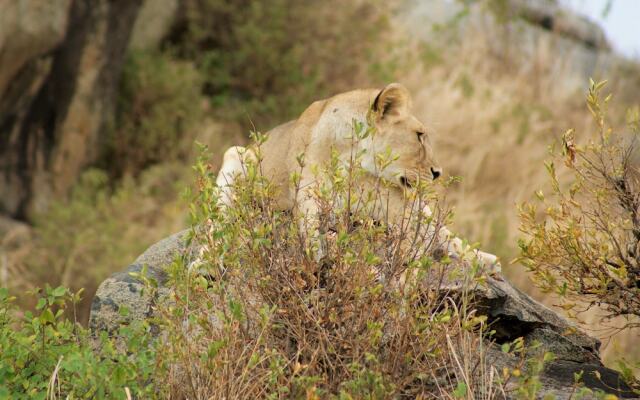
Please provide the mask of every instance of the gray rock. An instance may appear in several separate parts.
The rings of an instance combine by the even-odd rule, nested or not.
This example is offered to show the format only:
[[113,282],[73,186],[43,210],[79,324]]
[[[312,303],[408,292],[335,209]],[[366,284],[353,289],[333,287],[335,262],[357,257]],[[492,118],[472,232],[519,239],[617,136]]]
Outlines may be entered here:
[[157,48],[167,35],[180,14],[179,9],[181,3],[177,0],[145,0],[134,25],[129,46],[131,50],[144,50]]
[[[596,80],[607,79],[623,80],[625,68],[637,71],[638,63],[631,62],[612,50],[601,27],[587,18],[563,7],[556,0],[507,0],[500,2],[498,9],[507,17],[503,22],[487,13],[483,2],[454,2],[442,0],[408,0],[399,17],[399,23],[405,25],[411,36],[427,43],[440,43],[442,39],[442,29],[432,29],[436,27],[447,27],[458,35],[460,41],[472,43],[476,46],[484,47],[491,57],[516,61],[513,67],[519,69],[526,75],[535,76],[538,63],[545,66],[544,74],[554,76],[554,82],[560,93],[582,92],[590,78]],[[469,7],[466,16],[460,19],[466,3]],[[621,84],[616,94],[624,91],[626,85]]]
[[518,360],[501,352],[499,345],[523,336],[526,346],[537,342],[541,345],[535,352],[553,352],[556,359],[547,364],[541,378],[543,385],[543,394],[552,393],[559,399],[569,399],[573,390],[574,374],[584,370],[582,381],[588,387],[616,395],[621,398],[638,398],[617,372],[606,367],[602,363],[599,352],[600,341],[587,335],[565,319],[511,285],[507,280],[488,278],[487,287],[479,291],[476,296],[480,303],[480,311],[488,316],[488,320],[495,332],[495,342],[489,346],[487,356],[500,371],[503,367],[513,367]]
[[[121,323],[133,320],[140,320],[150,317],[153,311],[152,307],[157,298],[169,292],[163,286],[166,281],[166,274],[163,268],[172,262],[176,256],[185,252],[185,239],[188,231],[184,230],[166,238],[153,245],[141,255],[126,270],[114,274],[103,282],[99,287],[92,302],[89,322],[89,326],[92,332],[104,331],[113,332]],[[136,278],[132,277],[130,273],[140,273],[145,265],[147,269],[147,276],[156,280],[159,287],[158,292],[154,298],[144,291],[144,284]],[[119,313],[120,307],[126,307],[129,311],[128,316],[124,317]]]
[[62,42],[66,32],[71,0],[61,0],[53,2],[45,2],[37,0],[13,0],[0,3],[0,100],[3,96],[7,88],[17,72],[21,69],[31,60],[42,56],[49,52]]
[[[523,337],[526,345],[536,341],[540,343],[539,352],[551,351],[557,358],[548,364],[541,377],[543,388],[542,394],[553,393],[560,399],[569,398],[574,382],[574,374],[584,370],[583,381],[587,387],[612,393],[622,398],[637,398],[617,373],[602,364],[599,353],[600,341],[588,336],[562,317],[534,300],[500,277],[488,278],[486,285],[476,290],[476,297],[479,303],[479,311],[488,317],[488,321],[496,332],[493,343],[487,342],[487,360],[500,371],[504,367],[515,367],[519,361],[515,356],[503,353],[499,345]],[[101,284],[93,301],[89,325],[94,334],[100,331],[113,332],[124,319],[118,312],[120,307],[129,308],[128,321],[147,318],[153,314],[153,306],[158,297],[167,294],[165,266],[169,264],[178,256],[185,257],[188,261],[194,254],[185,242],[188,231],[182,231],[154,244],[124,271],[113,275]],[[129,272],[139,272],[146,264],[149,276],[156,280],[160,288],[156,297],[152,298],[146,293],[141,294],[144,285],[131,276]]]

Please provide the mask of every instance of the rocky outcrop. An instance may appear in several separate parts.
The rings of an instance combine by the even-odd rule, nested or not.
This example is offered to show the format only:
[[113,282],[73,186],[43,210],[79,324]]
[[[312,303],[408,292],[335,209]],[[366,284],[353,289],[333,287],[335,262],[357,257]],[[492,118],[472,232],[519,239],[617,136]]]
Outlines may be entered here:
[[553,1],[542,2],[537,0],[511,0],[509,12],[524,19],[531,24],[545,30],[553,32],[560,36],[566,37],[586,47],[606,51],[612,50],[602,29],[595,23],[583,16],[570,12]]
[[[118,81],[131,31],[142,0],[90,1],[86,0],[46,2],[24,0],[17,2],[2,2],[2,8],[15,8],[18,24],[6,28],[7,41],[1,44],[0,55],[15,46],[12,39],[31,26],[32,36],[24,35],[24,47],[32,50],[27,52],[13,51],[25,55],[26,60],[3,59],[6,87],[0,93],[0,209],[12,215],[23,217],[46,203],[51,196],[65,193],[81,171],[95,156],[99,142],[113,109]],[[41,27],[49,23],[53,25],[48,30]],[[6,10],[0,10],[0,15],[5,15]],[[50,15],[55,17],[50,23]]]
[[[493,343],[488,344],[487,360],[499,370],[506,366],[515,367],[519,361],[515,356],[503,353],[499,345],[523,336],[525,343],[539,342],[541,346],[536,351],[550,351],[556,355],[556,359],[548,364],[541,378],[543,386],[542,394],[553,393],[559,399],[569,398],[574,384],[574,374],[584,370],[583,381],[587,387],[615,394],[623,399],[636,397],[624,383],[618,373],[603,366],[599,356],[599,341],[588,336],[561,317],[512,286],[509,282],[498,277],[488,279],[486,286],[479,289],[476,294],[480,311],[487,316],[496,332]],[[195,253],[184,243],[188,231],[183,231],[154,244],[124,271],[113,275],[101,284],[93,301],[89,325],[94,333],[101,331],[113,332],[123,321],[123,316],[118,312],[121,306],[129,309],[128,321],[144,319],[153,315],[155,302],[169,293],[163,268],[180,255],[189,259]],[[131,276],[129,272],[140,272],[144,266],[148,267],[148,276],[156,280],[161,288],[154,299],[142,290],[144,285]]]
[[35,158],[33,146],[37,141],[24,139],[19,131],[25,122],[34,99],[45,83],[51,72],[55,49],[63,42],[69,23],[71,1],[45,2],[30,0],[0,2],[0,212],[7,212],[12,215],[16,215],[22,201],[26,196],[27,189],[23,185],[29,174],[27,162],[21,154],[30,153]]
[[547,364],[540,378],[543,388],[539,395],[553,394],[556,399],[571,399],[576,373],[584,372],[582,380],[586,387],[617,395],[621,398],[637,398],[618,373],[604,366],[601,361],[599,353],[600,341],[590,337],[551,310],[531,298],[513,286],[506,280],[489,278],[486,287],[476,293],[476,297],[480,304],[480,312],[487,316],[492,328],[496,331],[493,344],[488,347],[487,360],[500,370],[504,367],[514,367],[519,361],[515,356],[503,353],[499,348],[500,344],[510,342],[520,337],[524,338],[525,345],[536,342],[541,344],[535,352],[552,352],[556,358]]
[[27,0],[18,0],[7,2],[3,2],[0,7],[0,99],[18,72],[24,68],[26,64],[33,60],[47,55],[63,41],[67,29],[71,0],[62,0],[55,2],[46,2]]
[[95,160],[103,143],[104,134],[112,118],[120,75],[127,49],[155,48],[168,32],[177,14],[178,0],[62,0],[50,1],[30,0],[0,1],[0,212],[18,218],[28,218],[32,212],[43,209],[51,198],[65,194],[84,168]]
[[140,10],[135,22],[129,45],[130,50],[141,50],[157,48],[170,33],[171,29],[182,14],[180,4],[180,0],[145,0]]
[[168,237],[150,247],[125,270],[114,274],[103,282],[99,287],[93,299],[89,321],[89,326],[92,332],[105,331],[111,332],[117,328],[122,321],[122,317],[118,312],[120,307],[124,306],[128,308],[130,313],[128,317],[131,320],[140,320],[152,316],[153,304],[157,300],[142,293],[143,283],[132,277],[129,273],[139,273],[145,265],[148,269],[148,276],[156,280],[160,288],[159,293],[167,293],[168,291],[162,288],[166,282],[166,276],[163,267],[171,263],[176,255],[182,254],[187,250],[184,241],[188,232],[185,230]]
[[[486,56],[505,61],[506,67],[513,71],[521,71],[523,76],[550,76],[559,93],[572,94],[576,91],[583,92],[590,78],[598,80],[614,78],[618,81],[628,80],[626,70],[638,71],[638,64],[626,59],[612,50],[604,32],[595,22],[562,6],[560,2],[553,0],[511,0],[495,2],[449,2],[441,0],[408,0],[398,18],[412,36],[424,42],[438,44],[443,42],[442,31],[457,33],[459,41],[486,52]],[[625,95],[624,91],[635,91],[637,77],[631,82],[620,82],[616,91],[617,96]]]

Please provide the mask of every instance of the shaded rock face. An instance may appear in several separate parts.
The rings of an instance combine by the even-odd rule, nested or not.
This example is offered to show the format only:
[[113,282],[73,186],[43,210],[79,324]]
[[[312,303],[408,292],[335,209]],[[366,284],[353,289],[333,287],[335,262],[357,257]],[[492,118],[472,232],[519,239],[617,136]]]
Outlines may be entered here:
[[12,215],[18,214],[21,202],[26,196],[29,171],[24,156],[26,152],[34,156],[38,153],[33,148],[37,141],[26,138],[20,131],[29,113],[32,103],[50,75],[53,64],[53,52],[63,42],[69,23],[71,1],[43,2],[35,0],[19,0],[0,2],[0,211],[5,211]]
[[85,167],[95,160],[101,146],[105,131],[112,118],[119,80],[127,49],[139,49],[156,47],[167,33],[177,12],[178,0],[13,0],[0,2],[0,213],[26,220],[32,212],[44,209],[50,199],[65,194]]
[[130,50],[143,50],[151,48],[157,48],[161,43],[170,33],[170,31],[174,24],[182,15],[181,0],[145,0],[139,12],[134,25],[129,46]]
[[65,36],[71,4],[71,0],[62,0],[55,2],[47,2],[28,0],[3,1],[0,5],[0,56],[0,94],[4,93],[14,77],[28,62],[36,58],[40,58],[44,56],[61,43]]
[[[515,367],[520,361],[514,356],[500,351],[500,345],[523,336],[526,345],[536,341],[540,343],[539,352],[551,351],[557,358],[548,364],[541,377],[543,388],[541,395],[552,393],[559,399],[570,399],[574,382],[574,374],[584,370],[583,381],[587,387],[615,394],[622,398],[637,398],[616,372],[603,366],[599,354],[600,341],[586,335],[564,319],[515,288],[507,280],[488,278],[487,286],[477,290],[476,297],[479,302],[479,311],[487,316],[496,332],[494,343],[488,345],[487,360],[500,371],[504,367]],[[171,292],[166,286],[166,276],[163,267],[169,264],[178,256],[185,257],[187,261],[196,253],[184,243],[188,231],[182,231],[153,245],[124,271],[113,275],[101,284],[93,301],[89,323],[90,328],[94,334],[100,331],[114,332],[124,320],[117,310],[123,306],[129,309],[128,321],[144,319],[153,315],[155,302]],[[148,267],[148,275],[157,280],[160,287],[157,297],[153,298],[142,292],[144,285],[130,276],[129,272],[140,272],[144,266]]]
[[521,17],[533,25],[545,30],[557,33],[559,35],[575,41],[588,48],[609,51],[611,48],[602,29],[598,25],[587,18],[567,11],[558,5],[557,1],[523,0],[510,0],[511,12]]
[[[90,1],[86,0],[46,2],[24,0],[19,2],[2,2],[2,8],[12,10],[20,22],[6,28],[6,42],[0,42],[0,55],[13,48],[12,37],[24,37],[24,47],[30,51],[13,50],[27,58],[21,63],[3,56],[0,70],[5,71],[0,82],[0,209],[11,215],[22,217],[42,207],[51,196],[65,193],[75,180],[85,165],[95,157],[100,137],[112,112],[118,81],[131,31],[142,0],[111,0]],[[49,23],[48,14],[57,16]],[[52,25],[35,29],[39,24]],[[5,15],[6,10],[0,9],[0,15]],[[29,35],[20,33],[29,30]]]

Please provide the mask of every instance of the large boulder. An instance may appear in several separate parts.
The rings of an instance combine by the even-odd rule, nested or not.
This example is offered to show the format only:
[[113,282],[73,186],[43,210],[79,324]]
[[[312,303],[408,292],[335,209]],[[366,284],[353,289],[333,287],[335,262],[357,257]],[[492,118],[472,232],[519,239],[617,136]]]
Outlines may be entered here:
[[58,46],[64,38],[67,28],[71,0],[61,0],[54,2],[45,2],[34,0],[14,0],[0,3],[0,100],[18,71],[24,67],[29,61],[45,56]]
[[121,306],[127,307],[130,313],[128,317],[131,320],[138,320],[146,318],[152,315],[152,306],[156,299],[144,294],[143,288],[144,284],[131,276],[131,273],[140,273],[143,267],[147,266],[148,276],[156,280],[160,288],[158,293],[168,293],[163,287],[166,282],[166,276],[163,267],[171,263],[175,257],[183,254],[187,251],[184,241],[188,231],[184,230],[168,237],[151,246],[141,255],[126,270],[114,274],[103,282],[99,287],[93,299],[89,321],[89,326],[92,332],[105,331],[114,331],[122,321],[122,317],[118,312]]
[[[542,394],[553,393],[559,399],[569,399],[574,386],[574,374],[584,370],[583,381],[587,387],[615,394],[621,398],[638,398],[623,381],[619,374],[603,365],[599,353],[600,342],[584,333],[560,316],[514,287],[503,277],[488,278],[486,286],[479,288],[476,293],[480,311],[487,316],[495,331],[494,342],[488,343],[487,360],[500,370],[504,367],[515,367],[520,361],[514,356],[501,351],[500,344],[512,341],[522,336],[526,343],[539,342],[540,346],[536,351],[551,351],[557,357],[547,365],[541,377],[543,387]],[[185,243],[188,231],[181,231],[151,246],[124,271],[114,274],[100,285],[93,301],[89,325],[94,334],[101,331],[113,332],[124,322],[148,318],[154,314],[154,303],[171,291],[166,286],[167,277],[164,267],[174,261],[176,257],[184,257],[187,263],[197,253]],[[144,285],[129,274],[140,272],[146,265],[148,276],[156,280],[160,288],[155,297],[149,296],[148,291],[143,291]],[[122,306],[129,310],[128,316],[124,317],[118,312]]]
[[157,47],[169,32],[179,13],[179,0],[12,0],[0,2],[0,213],[27,220],[32,213],[43,210],[52,198],[63,196],[75,182],[85,167],[95,161],[104,143],[104,137],[112,121],[121,73],[128,50],[142,50]]
[[142,50],[153,49],[159,47],[163,40],[169,35],[172,28],[182,15],[181,8],[182,2],[178,0],[145,0],[136,19],[131,36],[129,47],[132,50]]
[[1,24],[3,31],[0,35],[0,177],[0,210],[10,215],[24,218],[34,211],[43,208],[52,196],[65,194],[85,166],[94,160],[114,107],[119,79],[132,29],[143,0],[85,0],[44,2],[37,0],[0,2],[0,15],[17,23]]

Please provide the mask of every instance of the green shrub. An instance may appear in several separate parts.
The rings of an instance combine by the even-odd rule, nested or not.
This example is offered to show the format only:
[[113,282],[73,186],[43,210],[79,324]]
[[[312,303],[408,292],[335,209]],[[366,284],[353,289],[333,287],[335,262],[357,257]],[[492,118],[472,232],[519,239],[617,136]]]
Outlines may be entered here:
[[127,391],[137,398],[144,398],[157,393],[150,379],[156,368],[155,350],[150,341],[149,326],[146,322],[123,327],[113,336],[118,338],[118,342],[108,338],[105,332],[92,343],[89,333],[76,322],[65,318],[65,307],[75,307],[79,300],[81,292],[74,294],[62,287],[52,288],[48,286],[42,291],[36,290],[38,298],[35,314],[29,311],[19,318],[6,288],[0,288],[0,399],[87,399],[94,398],[127,399]]
[[[537,190],[538,203],[525,203],[520,206],[521,230],[525,236],[519,243],[521,251],[520,260],[531,273],[535,284],[545,292],[553,293],[561,299],[563,308],[573,317],[591,308],[599,309],[600,321],[614,333],[640,328],[640,189],[637,160],[637,146],[640,118],[636,108],[628,113],[628,131],[626,135],[612,128],[607,118],[607,108],[612,95],[603,98],[602,91],[606,82],[596,83],[592,81],[587,98],[587,105],[594,118],[596,137],[581,144],[574,130],[569,130],[562,136],[562,149],[563,163],[547,162],[546,167],[550,177],[552,190],[549,195]],[[617,363],[627,381],[639,391],[640,385],[627,362],[623,360]],[[558,177],[564,173],[569,173],[570,183]]]
[[121,176],[126,173],[136,174],[152,164],[182,160],[190,153],[197,125],[202,114],[201,87],[200,73],[189,63],[172,59],[168,54],[152,51],[136,51],[129,54],[122,73],[114,126],[110,129],[102,162],[105,169],[115,176]]
[[138,173],[148,166],[166,161],[183,160],[189,155],[196,130],[203,121],[203,110],[213,109],[221,120],[239,121],[245,126],[281,123],[297,115],[314,100],[359,86],[385,83],[393,78],[397,60],[405,58],[389,38],[388,12],[392,7],[383,1],[333,0],[311,4],[292,0],[186,0],[183,19],[161,50],[134,50],[129,54],[122,73],[114,122],[108,130],[99,166],[113,177]]
[[[405,228],[389,226],[372,220],[372,208],[378,207],[387,187],[380,181],[375,193],[363,186],[359,155],[346,164],[335,157],[328,166],[320,167],[318,185],[311,190],[323,213],[321,220],[336,224],[326,232],[327,262],[314,261],[318,243],[304,228],[311,221],[274,208],[274,188],[259,172],[259,165],[247,164],[247,174],[234,185],[236,199],[232,207],[221,210],[217,204],[218,189],[212,172],[202,158],[196,168],[200,172],[198,197],[192,206],[194,225],[190,242],[198,248],[196,260],[179,260],[168,270],[173,291],[171,302],[159,304],[159,324],[169,340],[163,351],[170,366],[168,392],[177,397],[209,397],[377,399],[451,394],[464,381],[466,398],[473,398],[489,384],[499,390],[500,383],[486,381],[489,375],[479,377],[475,368],[481,360],[486,318],[475,314],[469,289],[484,280],[477,265],[460,265],[447,258],[434,258],[438,245],[427,237],[426,226],[436,226],[448,214],[435,212],[431,217],[418,212],[408,226],[418,222],[423,229],[414,236]],[[415,202],[434,198],[430,187],[422,187]],[[462,289],[446,290],[447,281],[460,283]],[[356,129],[355,136],[361,138],[368,134]],[[257,134],[258,143],[265,139]]]
[[640,188],[635,161],[638,130],[638,115],[629,114],[629,134],[627,138],[609,127],[606,114],[610,95],[603,99],[601,93],[605,83],[591,83],[587,100],[588,106],[593,115],[598,137],[582,146],[572,129],[563,134],[562,153],[566,170],[573,179],[569,184],[563,184],[558,177],[558,168],[552,160],[546,164],[551,180],[552,192],[549,196],[538,191],[537,196],[543,206],[540,210],[534,203],[521,205],[521,230],[527,237],[520,242],[522,262],[533,274],[535,282],[545,291],[555,293],[563,300],[565,309],[571,311],[584,302],[588,307],[599,306],[606,312],[605,319],[623,315],[626,319],[625,328],[640,328],[640,258]]

